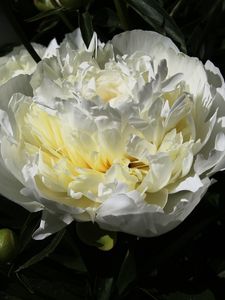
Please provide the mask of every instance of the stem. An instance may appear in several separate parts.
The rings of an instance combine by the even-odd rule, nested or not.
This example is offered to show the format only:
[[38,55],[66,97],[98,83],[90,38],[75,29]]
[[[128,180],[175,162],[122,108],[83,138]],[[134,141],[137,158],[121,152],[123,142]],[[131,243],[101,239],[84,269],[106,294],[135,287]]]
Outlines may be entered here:
[[5,11],[7,17],[14,30],[17,34],[20,40],[25,47],[36,63],[40,62],[41,60],[41,59],[33,47],[24,33],[24,32],[21,26],[17,20],[17,19],[12,11],[11,6],[9,0],[2,0],[3,8]]
[[121,26],[123,30],[128,30],[129,28],[128,20],[127,15],[127,9],[126,4],[122,1],[124,0],[114,0],[114,3],[117,13]]
[[176,4],[171,11],[169,15],[172,17],[173,17],[180,7],[183,1],[184,0],[179,0]]

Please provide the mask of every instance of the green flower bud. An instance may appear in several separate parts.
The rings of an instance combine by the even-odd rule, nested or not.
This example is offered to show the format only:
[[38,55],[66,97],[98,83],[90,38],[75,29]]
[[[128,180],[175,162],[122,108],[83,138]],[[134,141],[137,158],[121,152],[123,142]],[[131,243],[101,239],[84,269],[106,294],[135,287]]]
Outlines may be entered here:
[[4,263],[10,261],[15,256],[16,250],[16,241],[14,233],[9,229],[5,228],[6,229],[0,229],[0,263]]
[[114,246],[116,242],[117,238],[117,236],[116,232],[107,231],[100,228],[96,223],[88,222],[83,222],[85,223],[79,222],[81,223],[77,223],[76,228],[77,234],[81,241],[90,246],[94,246],[103,251],[107,251],[111,250]]

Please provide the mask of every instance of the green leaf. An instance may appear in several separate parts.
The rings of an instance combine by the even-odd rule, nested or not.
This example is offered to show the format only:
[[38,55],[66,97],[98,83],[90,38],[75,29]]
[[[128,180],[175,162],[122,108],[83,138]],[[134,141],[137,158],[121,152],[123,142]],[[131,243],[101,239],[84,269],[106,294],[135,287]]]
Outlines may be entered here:
[[125,257],[123,262],[117,279],[116,284],[118,291],[119,295],[122,295],[127,288],[136,278],[136,267],[133,255],[131,254],[129,250],[128,250]]
[[183,52],[186,52],[186,47],[182,32],[180,30],[172,18],[161,6],[156,0],[138,0],[140,1],[132,0],[127,0],[128,5],[134,10],[149,24],[157,31],[161,33],[165,33],[177,42],[179,43]]
[[129,18],[127,10],[127,7],[124,0],[114,0],[114,4],[116,9],[117,15],[120,22],[120,27],[124,30],[128,30],[129,28]]
[[215,298],[213,294],[210,290],[207,290],[201,293],[202,294],[190,295],[178,292],[174,293],[164,296],[163,295],[163,300],[215,300]]
[[87,269],[81,256],[78,248],[74,239],[73,240],[71,235],[68,230],[64,236],[63,247],[63,251],[59,251],[59,253],[55,253],[51,254],[50,258],[56,261],[60,264],[70,269],[72,269],[80,273],[87,273]]
[[63,229],[55,235],[49,244],[42,250],[37,254],[28,260],[16,270],[16,272],[20,272],[22,270],[27,268],[40,261],[46,257],[53,252],[60,242],[63,237],[65,233],[65,229]]
[[63,8],[59,8],[52,10],[39,13],[36,15],[32,17],[25,20],[27,22],[32,22],[40,20],[45,18],[49,18],[50,16],[59,15],[62,10],[63,12]]
[[79,15],[79,25],[83,39],[87,48],[88,48],[89,45],[92,38],[94,32],[92,22],[92,17],[87,11]]
[[19,239],[19,243],[20,247],[19,252],[22,252],[30,242],[32,239],[32,235],[35,230],[40,222],[40,212],[36,213],[30,213],[27,218],[21,229]]
[[76,227],[77,233],[80,239],[86,244],[90,246],[94,246],[104,251],[108,251],[112,249],[116,242],[116,236],[117,236],[115,232],[112,232],[101,229],[96,223],[88,222],[84,222],[86,223],[79,222],[81,223],[77,223]]
[[98,26],[106,28],[110,28],[114,29],[119,27],[119,20],[116,14],[112,9],[105,7],[99,9],[98,10],[94,15],[93,23]]
[[86,273],[87,271],[87,270],[83,262],[80,258],[79,256],[74,256],[65,254],[65,255],[54,253],[50,255],[50,259],[54,260],[55,261],[65,267],[69,269],[71,269],[81,273]]
[[96,292],[96,299],[101,300],[109,300],[111,296],[113,282],[113,278],[98,278],[95,286]]

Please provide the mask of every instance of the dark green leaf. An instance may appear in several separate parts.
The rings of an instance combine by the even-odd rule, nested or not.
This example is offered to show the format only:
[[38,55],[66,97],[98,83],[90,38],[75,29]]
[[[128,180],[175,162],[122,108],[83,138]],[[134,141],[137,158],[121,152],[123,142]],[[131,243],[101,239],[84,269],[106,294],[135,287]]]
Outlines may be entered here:
[[17,34],[19,38],[25,47],[36,63],[38,63],[41,59],[31,44],[29,40],[24,32],[22,27],[18,21],[16,16],[11,8],[10,1],[2,1],[4,11],[14,30]]
[[101,9],[100,9],[96,12],[94,16],[93,23],[98,25],[98,26],[115,29],[115,28],[119,27],[119,21],[115,13],[112,9],[105,7]]
[[77,223],[76,227],[77,233],[79,237],[85,244],[99,248],[100,250],[107,251],[112,249],[116,242],[116,234],[117,233],[108,231],[101,229],[96,223],[88,222],[84,222],[86,223],[79,222],[81,223]]
[[161,33],[165,33],[173,39],[180,44],[181,48],[182,51],[186,52],[186,47],[182,32],[181,32],[179,28],[174,21],[170,16],[161,6],[156,0],[142,0],[138,1],[134,0],[127,0],[128,5],[134,9],[141,17],[157,31]]
[[101,300],[109,300],[111,295],[112,288],[113,282],[113,278],[98,278],[96,284],[95,289],[96,287],[96,299]]
[[60,242],[64,235],[65,231],[65,229],[63,229],[55,235],[49,244],[44,249],[34,256],[27,261],[16,270],[16,272],[18,272],[29,267],[45,258],[46,257],[53,252]]
[[190,295],[178,292],[171,294],[168,295],[163,297],[163,300],[215,300],[215,298],[213,294],[210,290],[207,290],[201,293],[202,294]]
[[65,255],[54,253],[50,255],[50,258],[69,269],[71,269],[81,273],[86,273],[87,271],[87,270],[80,256],[74,256],[66,254]]
[[32,239],[32,235],[35,230],[37,227],[40,221],[40,213],[32,213],[34,214],[29,214],[25,222],[22,227],[20,232],[19,243],[20,247],[19,252],[22,252],[26,247]]
[[90,12],[85,12],[81,14],[79,14],[79,25],[83,39],[87,48],[88,48],[89,45],[92,38],[94,32],[92,22],[92,16],[88,13]]
[[117,15],[120,22],[120,27],[124,30],[128,30],[129,28],[129,21],[128,23],[129,18],[127,10],[127,7],[124,0],[114,0],[114,4],[116,9]]
[[26,19],[26,22],[32,22],[37,21],[42,19],[51,17],[52,16],[57,15],[64,9],[62,8],[58,8],[53,10],[52,10],[39,13],[36,15],[28,19]]
[[128,249],[120,270],[116,284],[118,291],[119,295],[122,295],[129,285],[131,283],[136,279],[136,267],[135,262],[133,256],[130,252]]

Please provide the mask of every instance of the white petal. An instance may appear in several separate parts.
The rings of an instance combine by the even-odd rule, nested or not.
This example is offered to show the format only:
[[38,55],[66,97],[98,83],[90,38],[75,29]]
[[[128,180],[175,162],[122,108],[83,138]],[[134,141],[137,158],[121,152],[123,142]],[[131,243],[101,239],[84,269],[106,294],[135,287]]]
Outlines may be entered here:
[[47,49],[46,49],[42,59],[47,58],[49,58],[53,56],[56,56],[57,50],[59,47],[59,46],[56,39],[55,39],[51,40],[51,41],[48,46]]
[[28,96],[32,96],[33,92],[29,82],[30,80],[30,76],[26,75],[20,75],[16,77],[11,79],[4,84],[0,86],[0,109],[7,111],[10,98],[11,98],[14,93],[21,93]]
[[39,228],[34,232],[33,237],[36,240],[41,240],[51,235],[52,234],[57,232],[68,225],[73,221],[73,218],[69,215],[58,215],[53,213],[46,210],[44,210],[42,214],[42,217]]
[[168,69],[168,76],[172,76],[178,73],[182,73],[183,75],[183,81],[185,84],[185,90],[191,94],[195,97],[201,94],[205,84],[207,83],[207,78],[206,73],[204,67],[202,63],[199,59],[194,57],[190,57],[182,53],[176,53],[172,50],[168,51],[165,57],[167,59]]
[[170,212],[166,213],[161,209],[154,205],[146,204],[143,199],[135,193],[115,195],[105,202],[103,204],[97,212],[97,222],[101,228],[114,231],[121,231],[139,236],[149,237],[162,234],[171,230],[180,224],[191,212],[200,201],[210,184],[210,180],[207,178],[203,180],[203,185],[196,193],[189,192],[170,195],[165,208]]
[[88,48],[88,50],[83,40],[80,29],[79,28],[77,29],[71,33],[67,34],[66,35],[63,41],[60,46],[60,48],[65,46],[75,50],[86,50],[90,52],[92,52],[96,49],[97,45],[97,37],[96,33],[94,33]]
[[203,184],[201,180],[197,174],[188,177],[183,180],[182,181],[170,186],[170,193],[176,193],[182,191],[186,191],[197,192],[203,185]]
[[207,74],[208,82],[214,87],[218,88],[222,87],[223,84],[224,86],[224,80],[222,75],[220,71],[211,61],[207,60],[205,64],[206,74]]
[[150,31],[136,30],[132,30],[134,31],[125,32],[115,36],[111,41],[114,48],[114,51],[120,54],[126,54],[131,55],[135,53],[136,51],[140,51],[144,52],[153,58],[158,57],[162,58],[159,61],[166,57],[166,53],[169,48],[173,49],[175,52],[179,52],[178,48],[175,45],[170,39],[166,37],[155,32]]
[[152,156],[155,157],[149,160],[150,169],[148,173],[144,178],[138,189],[141,192],[146,190],[151,193],[153,193],[157,192],[168,184],[169,181],[172,173],[173,165],[171,160],[170,157],[162,153],[157,154],[159,155]]
[[23,196],[20,192],[23,187],[23,185],[4,167],[4,163],[0,158],[0,193],[5,197],[18,204],[31,212],[35,212],[43,209],[42,205],[39,203],[34,199]]

